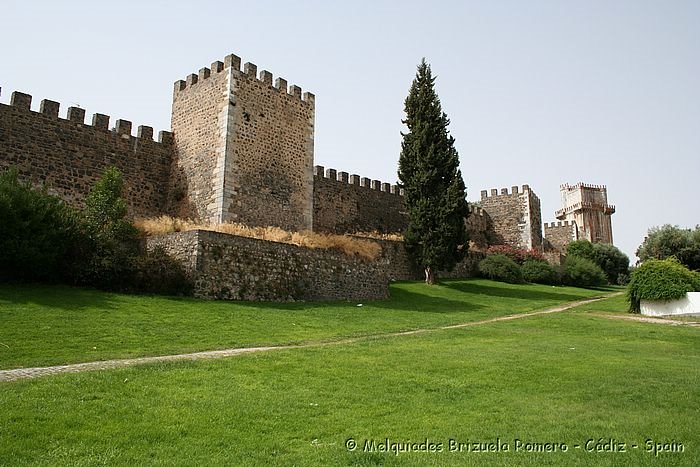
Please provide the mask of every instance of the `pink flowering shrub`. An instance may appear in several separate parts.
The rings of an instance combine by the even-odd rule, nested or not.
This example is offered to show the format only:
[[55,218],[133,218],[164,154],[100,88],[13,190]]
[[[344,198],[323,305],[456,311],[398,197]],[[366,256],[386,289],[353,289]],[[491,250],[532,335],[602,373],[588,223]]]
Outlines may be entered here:
[[487,255],[501,254],[504,255],[520,265],[527,261],[539,261],[546,262],[544,256],[539,252],[534,250],[517,248],[509,245],[491,245],[487,251]]

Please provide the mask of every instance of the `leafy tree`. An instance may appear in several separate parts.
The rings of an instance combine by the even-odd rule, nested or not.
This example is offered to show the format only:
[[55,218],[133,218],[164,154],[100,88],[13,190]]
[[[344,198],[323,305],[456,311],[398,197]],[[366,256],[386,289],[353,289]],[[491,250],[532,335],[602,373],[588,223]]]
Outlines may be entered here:
[[127,218],[127,203],[123,197],[124,185],[123,176],[118,169],[111,167],[106,169],[102,176],[92,188],[86,200],[84,213],[88,227],[94,239],[103,239],[126,240],[135,238],[137,231]]
[[581,258],[585,258],[594,261],[595,255],[593,244],[587,240],[575,240],[577,241],[570,242],[567,246],[566,252],[566,256],[575,256]]
[[0,279],[58,281],[68,278],[67,262],[72,258],[72,251],[80,241],[80,227],[79,216],[59,198],[48,194],[46,188],[34,189],[30,184],[19,181],[17,169],[10,169],[0,174]]
[[608,281],[611,284],[621,284],[621,280],[624,281],[629,273],[629,258],[625,254],[612,244],[596,243],[594,249],[595,256],[594,261],[604,271]]
[[587,240],[578,240],[570,243],[567,247],[567,257],[572,257],[583,258],[591,261],[600,267],[604,272],[608,282],[612,284],[619,283],[620,279],[625,280],[629,272],[629,259],[625,254],[612,244],[598,243],[592,243]]
[[660,227],[654,227],[649,230],[647,236],[642,244],[638,248],[636,253],[642,262],[652,259],[665,259],[671,257],[675,257],[683,264],[691,270],[700,270],[700,226],[696,226],[694,230],[688,229],[684,229],[678,226],[667,225]]
[[405,102],[406,119],[402,122],[408,126],[408,132],[403,135],[398,175],[404,191],[409,217],[409,225],[403,237],[407,251],[417,265],[424,269],[426,283],[431,284],[435,283],[435,272],[440,269],[451,270],[469,247],[464,221],[468,214],[468,208],[465,196],[465,187],[459,168],[458,154],[454,146],[454,138],[450,136],[448,130],[449,120],[442,110],[440,101],[434,88],[434,79],[429,66],[423,58],[417,69],[417,73]]
[[128,285],[134,273],[133,268],[134,259],[139,251],[137,230],[126,217],[127,213],[127,205],[122,196],[124,189],[123,177],[120,171],[114,167],[110,167],[105,171],[100,179],[92,188],[86,200],[84,214],[92,255],[84,272],[83,281],[102,288],[121,290],[129,289]]

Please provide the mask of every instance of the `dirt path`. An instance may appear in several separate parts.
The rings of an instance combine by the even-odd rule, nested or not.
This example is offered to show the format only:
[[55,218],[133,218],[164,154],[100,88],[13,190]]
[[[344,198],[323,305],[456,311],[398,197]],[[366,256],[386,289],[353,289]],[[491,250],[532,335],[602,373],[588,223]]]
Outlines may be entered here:
[[661,318],[631,314],[623,315],[617,315],[597,313],[591,313],[592,316],[600,317],[610,319],[634,321],[679,326],[683,326],[700,327],[700,321],[688,321],[669,318]]
[[[101,361],[64,365],[45,367],[23,368],[7,370],[0,370],[0,381],[9,381],[53,375],[58,374],[121,368],[134,365],[173,361],[198,360],[230,357],[242,354],[278,350],[319,347],[352,343],[366,340],[413,335],[444,330],[462,328],[547,314],[561,312],[585,304],[594,302],[617,295],[613,294],[602,297],[589,299],[573,302],[539,311],[509,315],[478,321],[440,327],[390,333],[331,341],[303,344],[229,349],[182,354]],[[669,320],[659,320],[664,322]]]

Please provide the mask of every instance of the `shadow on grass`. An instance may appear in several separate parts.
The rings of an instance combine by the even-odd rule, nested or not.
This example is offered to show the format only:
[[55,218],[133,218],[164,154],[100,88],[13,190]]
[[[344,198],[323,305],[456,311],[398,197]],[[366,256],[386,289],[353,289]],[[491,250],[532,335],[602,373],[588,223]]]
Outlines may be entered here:
[[542,300],[555,301],[573,301],[583,299],[583,296],[567,293],[552,286],[552,291],[536,290],[525,287],[520,287],[504,288],[468,282],[449,282],[445,281],[442,285],[453,290],[469,294],[477,294],[497,297],[538,301]]
[[[451,313],[457,311],[474,311],[485,308],[483,305],[476,303],[467,299],[467,297],[463,300],[452,299],[438,296],[434,294],[422,293],[399,287],[391,287],[390,290],[391,295],[390,299],[383,301],[374,301],[367,303],[374,308],[419,312],[436,313]],[[426,292],[434,292],[427,288]],[[432,288],[437,286],[424,286]]]
[[294,311],[326,310],[331,309],[352,313],[359,304],[375,309],[435,313],[450,313],[456,311],[471,311],[484,308],[482,304],[474,303],[465,295],[462,300],[449,298],[440,295],[455,294],[442,288],[441,284],[437,286],[424,286],[427,288],[417,290],[416,287],[422,287],[422,282],[402,281],[389,285],[390,298],[383,300],[355,300],[283,302],[254,302],[246,301],[234,302],[247,307],[256,308],[267,311],[271,310]]
[[68,311],[74,311],[84,309],[93,309],[110,310],[119,307],[119,303],[112,294],[93,289],[73,287],[62,285],[51,285],[2,283],[0,287],[0,309],[17,305],[35,305]]

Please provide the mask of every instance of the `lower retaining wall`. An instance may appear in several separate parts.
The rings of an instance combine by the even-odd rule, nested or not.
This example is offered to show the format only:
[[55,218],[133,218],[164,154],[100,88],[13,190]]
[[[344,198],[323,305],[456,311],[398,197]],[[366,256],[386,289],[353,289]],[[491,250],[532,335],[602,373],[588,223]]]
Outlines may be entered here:
[[194,283],[194,295],[201,298],[233,300],[274,301],[301,300],[356,300],[383,299],[388,297],[388,278],[383,265],[329,250],[311,249],[288,244],[267,241],[202,230],[196,230],[149,238],[146,243],[149,250],[161,245],[167,253],[182,262]]
[[[147,238],[146,246],[150,250],[160,245],[170,255],[181,262],[194,283],[194,296],[202,298],[228,300],[274,301],[305,300],[367,300],[388,298],[388,284],[390,280],[423,280],[423,272],[413,268],[401,241],[376,240],[382,247],[382,255],[374,262],[330,250],[315,249],[203,230],[194,230]],[[466,258],[456,266],[452,272],[438,272],[438,278],[473,277],[484,254],[470,251]]]
[[694,314],[700,315],[700,292],[688,292],[685,297],[677,300],[663,301],[657,301],[641,300],[641,315],[654,316],[685,315]]

